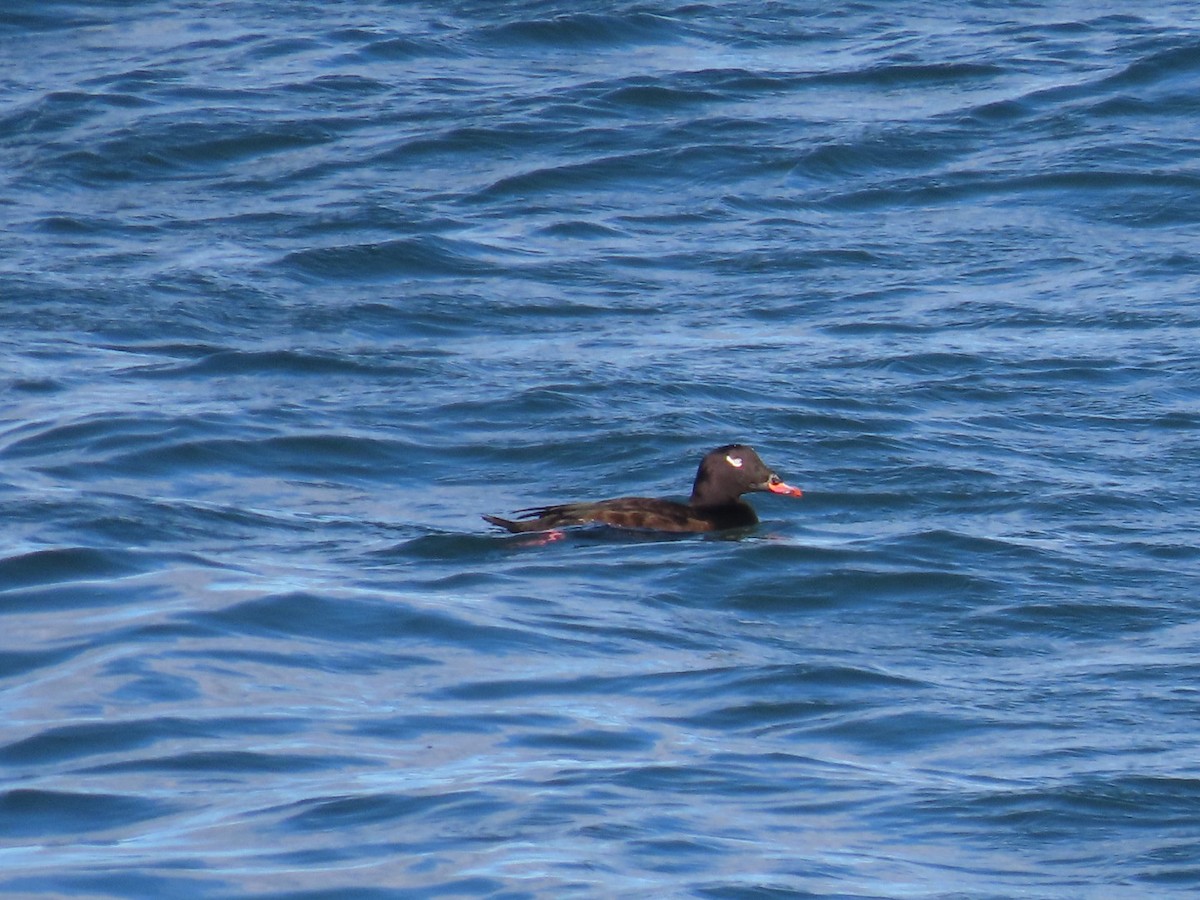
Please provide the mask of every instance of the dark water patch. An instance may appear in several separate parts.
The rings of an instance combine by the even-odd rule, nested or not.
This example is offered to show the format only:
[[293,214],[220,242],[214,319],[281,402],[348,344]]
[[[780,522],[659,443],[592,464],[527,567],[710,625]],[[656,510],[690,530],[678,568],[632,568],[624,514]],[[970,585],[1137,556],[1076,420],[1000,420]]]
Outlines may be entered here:
[[114,92],[125,93],[136,96],[152,95],[159,90],[182,84],[187,81],[187,70],[169,63],[162,63],[155,65],[133,65],[130,69],[124,66],[133,60],[124,60],[121,65],[116,66],[114,71],[102,71],[82,79],[81,84],[93,88],[107,88]]
[[68,3],[48,7],[44,6],[37,8],[31,6],[24,8],[9,7],[0,11],[0,33],[7,37],[29,35],[45,32],[64,31],[106,23],[108,18],[97,13],[88,16],[88,10],[80,5]]
[[1105,88],[1139,87],[1193,77],[1200,68],[1200,42],[1183,39],[1179,45],[1149,53],[1129,64],[1118,73],[1110,76],[1101,84]]
[[600,151],[586,159],[536,166],[517,173],[503,176],[470,195],[467,202],[484,204],[528,202],[530,198],[554,195],[572,196],[619,185],[621,191],[664,190],[671,186],[682,191],[688,191],[696,178],[690,173],[729,169],[741,171],[748,176],[764,173],[785,172],[794,166],[794,157],[789,153],[767,151],[735,143],[716,142],[710,139],[698,142],[684,143],[670,149],[654,148],[615,153]]
[[120,830],[136,824],[172,814],[180,808],[177,804],[118,794],[51,791],[36,789],[13,789],[0,794],[0,828],[12,839],[98,833]]
[[306,278],[318,278],[323,280],[356,281],[383,279],[401,276],[425,277],[444,276],[474,277],[496,273],[495,265],[480,257],[493,256],[495,252],[470,243],[430,237],[421,239],[399,239],[375,243],[301,250],[287,254],[281,262],[282,267]]
[[698,874],[710,871],[714,860],[729,853],[730,849],[721,841],[697,837],[687,838],[652,838],[629,841],[626,852],[635,859],[644,859],[648,870],[671,875]]
[[400,560],[409,560],[426,564],[447,563],[470,560],[475,564],[482,564],[507,554],[504,536],[454,533],[422,534],[392,546],[370,551],[367,556],[373,563],[389,566]]
[[328,129],[338,123],[282,123],[266,126],[261,122],[251,123],[232,123],[220,129],[214,135],[212,127],[203,123],[187,123],[174,129],[181,138],[185,139],[194,132],[197,136],[203,133],[203,140],[196,137],[189,141],[164,145],[157,151],[165,163],[179,165],[224,165],[312,147],[328,143],[333,139]]
[[[151,663],[142,659],[131,660],[124,659],[115,661],[106,667],[105,675],[124,679],[123,683],[108,695],[112,700],[118,702],[154,704],[169,704],[199,701],[204,695],[198,679],[156,671]],[[168,636],[178,638],[181,630],[171,626],[159,626],[156,634],[152,636],[143,631],[142,640],[164,640]],[[124,633],[119,637],[128,639]]]
[[484,159],[532,152],[545,145],[555,134],[517,122],[494,125],[456,125],[432,133],[423,131],[380,153],[374,161],[380,164],[402,164],[429,159],[443,162],[450,157],[461,161],[465,155]]
[[622,14],[571,13],[555,15],[544,18],[517,20],[481,28],[477,35],[481,42],[497,47],[510,48],[522,46],[543,47],[557,50],[568,47],[578,49],[627,46],[673,38],[674,26],[670,19],[645,12],[626,12]]
[[[863,249],[810,249],[780,248],[751,253],[740,253],[731,258],[714,261],[714,268],[723,275],[752,275],[768,271],[777,273],[804,272],[855,265],[870,266],[878,264],[885,258],[877,252]],[[783,318],[786,314],[762,318]]]
[[550,237],[583,240],[597,240],[619,238],[626,236],[623,232],[610,226],[582,220],[561,221],[541,228],[540,233]]
[[965,571],[980,572],[997,565],[1025,565],[1036,559],[1052,556],[1050,552],[1027,541],[1012,540],[964,533],[938,528],[889,537],[878,542],[879,549],[910,560],[955,562]]
[[165,475],[175,472],[235,472],[262,471],[277,476],[284,473],[294,477],[323,478],[335,463],[347,476],[353,472],[370,480],[376,480],[382,469],[392,470],[400,463],[411,467],[407,447],[390,441],[360,436],[312,434],[245,439],[171,440],[163,443],[160,438],[149,436],[137,442],[150,445],[138,449],[105,455],[93,468],[94,473],[130,473]]
[[1016,605],[1005,605],[979,610],[974,624],[988,623],[1007,633],[1036,635],[1040,637],[1084,641],[1107,641],[1114,635],[1153,631],[1173,622],[1185,619],[1187,614],[1168,608],[1157,609],[1134,595],[1129,589],[1116,586],[1100,595],[1085,586],[1078,573],[1070,570],[1058,576],[1059,586],[1051,595],[1039,600],[1032,600]]
[[178,876],[157,875],[138,871],[123,871],[116,867],[112,870],[100,874],[66,875],[59,873],[46,877],[31,876],[14,878],[0,882],[0,889],[26,896],[60,896],[66,893],[82,896],[115,896],[148,900],[165,897],[191,898],[196,897],[219,897],[227,894],[227,883],[216,879],[211,880]]
[[222,350],[184,364],[154,364],[132,368],[128,372],[136,377],[152,379],[169,378],[277,375],[283,377],[301,376],[354,375],[388,376],[416,374],[420,369],[366,363],[348,356],[292,350],[259,351]]
[[[817,896],[835,900],[850,900],[851,895],[832,893],[815,894],[807,889],[792,888],[789,878],[762,878],[748,877],[736,879],[728,883],[706,880],[694,889],[696,896],[713,900],[814,900]],[[832,879],[849,877],[844,873],[840,874],[835,866],[811,864],[807,871],[815,877],[822,879]],[[884,900],[884,895],[863,895],[865,900]],[[980,895],[976,900],[1003,900],[1003,898]]]
[[804,79],[808,87],[843,86],[887,89],[945,84],[959,86],[966,82],[991,79],[1004,75],[1006,71],[1003,66],[987,63],[953,62],[921,63],[893,62],[879,65],[807,75]]
[[525,199],[531,195],[538,196],[563,191],[581,190],[612,180],[624,181],[631,170],[640,178],[650,178],[654,168],[661,168],[653,162],[654,152],[647,153],[620,157],[600,157],[581,162],[562,163],[547,167],[540,167],[499,178],[485,187],[472,198],[473,202],[487,203]]
[[[0,615],[18,615],[58,610],[120,607],[134,600],[144,603],[166,600],[169,595],[165,589],[137,581],[132,583],[123,580],[131,575],[116,579],[107,577],[91,580],[86,578],[77,582],[53,582],[40,586],[8,589],[0,598]],[[153,561],[153,557],[148,554],[145,558],[148,564]]]
[[680,793],[694,793],[712,799],[774,796],[788,791],[780,782],[755,779],[747,767],[731,765],[728,760],[713,759],[710,763],[689,766],[651,763],[632,766],[615,765],[604,772],[596,772],[594,781],[653,796]]
[[283,88],[287,91],[298,94],[314,94],[319,95],[328,94],[339,97],[344,96],[351,98],[364,97],[385,93],[392,88],[389,84],[366,76],[354,74],[334,74],[332,75],[321,75],[302,83],[290,83]]
[[349,60],[396,62],[405,62],[424,59],[460,58],[465,54],[453,40],[440,36],[422,35],[418,36],[391,34],[360,28],[343,28],[330,33],[329,37],[355,47],[345,58]]
[[1143,829],[1153,830],[1186,827],[1197,799],[1198,781],[1186,776],[1145,774],[1133,772],[1094,777],[1047,779],[1045,784],[1037,786],[1018,785],[1009,788],[977,793],[970,797],[933,798],[922,805],[931,806],[951,801],[957,810],[956,816],[977,816],[1003,823],[1016,833],[1040,840],[1071,841],[1082,835],[1101,840],[1120,833],[1137,833]]
[[[712,646],[715,635],[701,628],[683,630],[676,627],[652,627],[624,624],[605,625],[590,618],[578,622],[576,614],[536,616],[536,620],[549,634],[560,634],[586,643],[592,653],[602,653],[615,656],[628,654],[638,646],[651,650],[675,649],[690,652],[704,652]],[[660,595],[659,600],[665,602],[670,598]],[[521,598],[513,598],[513,603],[519,603]]]
[[299,56],[323,46],[321,42],[312,38],[288,37],[276,37],[260,35],[242,37],[239,42],[245,47],[245,55],[249,61],[266,60],[282,57]]
[[71,90],[73,91],[51,91],[13,110],[0,115],[0,125],[11,138],[37,139],[54,136],[81,126],[102,116],[107,107],[122,108],[142,105],[142,101],[130,95]]
[[[1138,120],[1166,115],[1177,117],[1194,116],[1200,105],[1200,99],[1189,91],[1164,98],[1120,95],[1099,100],[1088,109],[1089,115],[1099,119]],[[1161,163],[1169,163],[1177,158],[1170,148],[1147,145],[1143,148],[1148,156]]]
[[790,597],[783,597],[774,592],[752,593],[741,599],[738,605],[750,609],[803,609],[865,604],[872,605],[915,601],[942,606],[964,605],[973,606],[993,593],[993,586],[987,581],[969,574],[934,570],[872,569],[857,567],[845,567],[838,571],[812,575],[796,585]]
[[930,712],[909,706],[902,701],[895,705],[904,707],[881,712],[856,710],[847,715],[845,710],[831,722],[821,722],[801,727],[805,734],[839,739],[870,750],[874,753],[915,753],[926,751],[939,740],[961,740],[968,735],[985,733],[991,730],[987,724],[970,715],[946,711]]
[[148,441],[160,441],[165,436],[175,437],[190,434],[199,435],[217,424],[216,420],[206,418],[192,419],[181,416],[160,417],[154,414],[101,414],[90,413],[64,424],[37,422],[23,423],[4,437],[16,437],[0,449],[0,455],[12,459],[65,456],[86,451],[97,455],[121,450],[129,446]]
[[801,152],[798,159],[794,157],[789,175],[800,179],[807,178],[829,182],[842,183],[846,178],[902,170],[935,168],[962,151],[952,142],[938,142],[930,139],[928,135],[890,131],[885,133],[861,135],[852,141],[824,143]]
[[[131,226],[117,219],[106,217],[82,216],[64,213],[45,217],[36,223],[35,228],[48,234],[69,237],[93,237],[99,239],[122,233],[133,236],[140,235],[150,235],[158,232],[156,228]],[[100,246],[99,242],[86,245],[88,246]]]
[[[725,101],[753,101],[783,96],[804,86],[808,80],[807,75],[789,70],[759,69],[731,66],[727,67],[710,67],[666,73],[657,77],[653,83],[668,86],[684,91],[686,97],[693,92],[700,99],[719,99]],[[706,125],[711,128],[710,134],[728,133],[745,135],[753,129],[756,120],[742,114],[707,121]],[[691,122],[684,125],[691,128]]]
[[83,645],[75,644],[70,646],[41,650],[0,650],[0,679],[20,679],[34,672],[50,670],[71,659],[87,648]]
[[1200,412],[1194,412],[1186,410],[1172,410],[1155,416],[1151,423],[1154,427],[1172,431],[1190,432],[1200,429]]
[[1026,118],[1035,114],[1036,110],[1033,106],[1018,99],[993,100],[972,108],[963,114],[964,119],[973,120],[977,123],[986,125],[1010,127],[1018,121]]
[[301,723],[279,718],[232,717],[207,719],[197,719],[163,716],[149,719],[130,719],[122,721],[87,722],[49,728],[37,734],[0,747],[0,763],[17,766],[40,766],[50,762],[73,761],[104,754],[127,754],[133,751],[143,751],[155,745],[168,744],[182,740],[224,739],[231,735],[282,736],[293,735],[303,728]]
[[750,701],[715,708],[674,720],[693,728],[724,732],[746,731],[751,733],[760,732],[766,733],[781,726],[792,728],[815,719],[821,719],[841,709],[841,705],[818,699],[806,699],[790,701]]
[[247,600],[218,612],[197,614],[191,617],[191,621],[229,633],[271,636],[286,635],[336,644],[344,641],[460,645],[493,653],[513,652],[538,641],[536,637],[517,629],[479,623],[450,613],[417,608],[396,601],[387,603],[318,595],[306,592],[291,592]]
[[0,592],[7,592],[19,588],[47,585],[60,585],[75,582],[105,582],[139,573],[145,569],[145,556],[127,551],[103,550],[85,547],[71,547],[37,550],[0,560]]
[[63,382],[55,379],[42,377],[20,378],[9,382],[8,387],[14,391],[32,394],[52,394],[65,390],[66,386]]
[[471,333],[471,327],[458,312],[475,307],[476,293],[464,291],[448,291],[443,295],[436,291],[417,297],[405,297],[402,302],[369,300],[339,304],[321,305],[296,311],[297,325],[330,337],[342,336],[347,342],[365,338],[372,340],[393,339],[396,334],[403,334],[409,339],[406,344],[387,353],[369,358],[371,367],[381,366],[385,372],[391,367],[400,374],[407,374],[406,366],[414,366],[416,372],[427,371],[419,367],[435,365],[439,362],[456,359],[458,355],[453,342],[443,344],[435,339]]
[[[830,607],[920,602],[924,607],[974,605],[995,594],[999,584],[983,574],[985,567],[944,544],[936,534],[930,536],[895,538],[865,538],[832,549],[804,547],[803,539],[774,540],[769,536],[752,542],[733,564],[723,558],[701,563],[672,577],[672,588],[693,603],[736,609],[802,616]],[[820,510],[805,515],[822,516]]]
[[676,110],[689,105],[711,102],[719,98],[717,93],[708,90],[663,84],[649,79],[635,79],[631,82],[610,90],[603,95],[600,102],[616,108],[631,111],[641,108]]
[[763,671],[748,673],[741,669],[719,668],[690,672],[605,678],[565,675],[560,678],[536,678],[466,682],[444,688],[437,694],[444,699],[497,702],[515,698],[631,694],[669,697],[701,691],[707,696],[756,694],[779,691],[790,693],[802,688],[807,692],[815,690],[821,695],[830,690],[913,686],[907,679],[858,668],[800,666],[768,667]]
[[546,679],[540,678],[496,680],[466,682],[439,689],[432,699],[481,702],[498,702],[512,699],[551,696],[584,696],[600,693],[607,693],[629,683],[630,679],[602,679],[591,676],[574,677],[566,675],[561,678]]
[[[427,887],[414,885],[406,886],[404,893],[415,900],[434,900],[439,897],[469,897],[492,896],[506,900],[531,900],[532,895],[526,892],[506,890],[504,881],[477,875],[476,877],[449,878]],[[356,900],[390,900],[395,897],[395,890],[386,888],[361,887],[353,884],[329,889],[274,891],[253,895],[256,900],[337,900],[342,897],[352,897]],[[285,858],[280,861],[294,864],[302,863],[312,868],[324,869],[341,858],[340,854],[331,859],[322,859],[319,854],[305,854]]]
[[[1090,213],[1098,218],[1115,217],[1128,219],[1131,213],[1148,226],[1162,221],[1161,209],[1148,218],[1136,210],[1152,197],[1167,199],[1193,194],[1200,186],[1200,178],[1179,172],[1143,173],[1110,169],[1064,169],[1057,172],[1010,176],[987,173],[961,173],[938,181],[899,179],[885,186],[874,186],[831,195],[820,203],[847,209],[910,208],[956,204],[972,199],[1018,199],[1024,203],[1038,204],[1056,198],[1069,197],[1073,212],[1080,215]],[[1096,201],[1109,201],[1114,205],[1095,208]],[[1183,221],[1193,221],[1187,215],[1175,213],[1170,222],[1183,215]]]
[[[878,692],[895,692],[908,694],[925,686],[919,679],[899,674],[861,666],[843,665],[820,665],[808,663],[764,666],[732,670],[727,674],[735,676],[726,683],[731,692],[743,693],[758,697],[793,696],[796,690],[801,689],[810,696],[828,697],[834,694],[874,694]],[[718,695],[726,691],[718,689]]]
[[702,682],[690,678],[685,682],[697,708],[683,715],[666,717],[667,721],[690,728],[728,733],[767,734],[783,729],[790,730],[832,727],[833,722],[860,722],[873,705],[905,704],[932,693],[933,685],[908,677],[864,668],[832,665],[797,665],[793,666],[764,666],[707,675]]
[[469,790],[451,791],[438,794],[381,794],[316,798],[295,804],[293,813],[289,811],[279,827],[283,830],[322,831],[332,828],[351,829],[382,823],[398,824],[405,821],[426,822],[448,817],[454,820],[470,820],[475,817],[482,818],[497,811],[498,801],[482,792]]
[[[256,667],[304,672],[321,671],[363,676],[381,673],[395,673],[409,668],[441,665],[441,659],[432,656],[398,652],[336,650],[327,645],[314,652],[300,650],[294,647],[286,651],[276,651],[261,649],[240,649],[235,646],[227,646],[221,653],[221,659],[233,668],[235,663],[243,663]],[[208,624],[191,629],[195,634],[207,638],[223,639],[229,636],[229,629]],[[207,650],[177,650],[171,655],[183,659],[210,660],[211,652]]]
[[[137,148],[146,160],[160,160],[168,166],[208,166],[233,162],[241,162],[292,150],[305,149],[330,142],[331,135],[320,122],[264,122],[258,118],[242,121],[172,121],[159,127],[140,128],[137,138]],[[133,157],[133,137],[121,136],[103,147],[104,154],[110,158]]]
[[476,711],[470,716],[457,715],[409,714],[357,724],[352,728],[351,733],[365,737],[372,737],[402,743],[425,739],[438,735],[471,734],[503,734],[512,731],[540,728],[556,732],[568,728],[573,722],[567,715],[551,712],[489,713]]
[[245,751],[195,751],[161,757],[141,758],[104,764],[80,770],[80,774],[94,774],[144,772],[166,772],[195,775],[252,775],[285,771],[292,773],[320,772],[362,766],[368,761],[357,757],[272,752],[268,753]]
[[85,149],[64,150],[50,160],[52,167],[82,186],[107,186],[115,183],[152,182],[180,176],[181,172],[190,171],[196,179],[212,169],[282,153],[310,148],[328,142],[330,137],[324,124],[286,124],[266,125],[260,121],[216,123],[202,121],[180,122],[170,120],[143,122],[136,131],[122,131]]
[[[76,528],[100,547],[120,547],[132,544],[149,548],[196,542],[206,544],[215,539],[252,541],[265,528],[308,534],[313,525],[313,519],[269,507],[261,509],[247,508],[240,500],[228,503],[174,499],[154,500],[117,492],[89,491],[88,501],[76,501],[73,513],[61,512],[64,519],[73,521]],[[237,560],[212,551],[201,554],[178,555],[159,550],[146,566],[147,570],[185,570],[229,573],[245,570]],[[332,530],[338,526],[338,520],[330,515],[323,520]]]
[[617,731],[613,730],[589,729],[571,731],[557,729],[551,732],[529,732],[511,737],[508,742],[516,746],[550,752],[573,752],[589,754],[613,755],[649,751],[657,743],[657,734],[641,729]]
[[1100,356],[1077,356],[1064,354],[1053,356],[1033,356],[1014,364],[1007,364],[1001,367],[1006,382],[1027,383],[1034,381],[1044,381],[1091,386],[1116,386],[1129,385],[1160,374],[1158,370],[1117,358]]

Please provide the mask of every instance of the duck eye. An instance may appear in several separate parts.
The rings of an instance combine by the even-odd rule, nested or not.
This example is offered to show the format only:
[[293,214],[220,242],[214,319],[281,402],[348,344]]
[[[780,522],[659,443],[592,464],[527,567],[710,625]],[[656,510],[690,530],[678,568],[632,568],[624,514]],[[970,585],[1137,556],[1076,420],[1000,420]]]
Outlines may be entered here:
[[726,461],[732,466],[736,468],[741,468],[743,464],[743,459],[739,457],[735,457],[731,455],[726,455]]
[[778,484],[782,481],[777,474],[771,474],[768,479],[768,484],[775,485],[773,484]]

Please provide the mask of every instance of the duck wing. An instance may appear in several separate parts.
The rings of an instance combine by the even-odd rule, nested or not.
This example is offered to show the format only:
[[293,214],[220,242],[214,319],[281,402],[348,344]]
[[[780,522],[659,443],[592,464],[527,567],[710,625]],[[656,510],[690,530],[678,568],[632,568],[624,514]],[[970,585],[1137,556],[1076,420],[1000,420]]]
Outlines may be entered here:
[[498,516],[484,515],[485,520],[513,532],[533,532],[580,525],[601,524],[613,527],[674,532],[698,532],[714,530],[718,525],[706,514],[706,510],[667,500],[636,497],[630,497],[594,502],[581,502],[530,508],[517,511],[518,519],[506,519]]

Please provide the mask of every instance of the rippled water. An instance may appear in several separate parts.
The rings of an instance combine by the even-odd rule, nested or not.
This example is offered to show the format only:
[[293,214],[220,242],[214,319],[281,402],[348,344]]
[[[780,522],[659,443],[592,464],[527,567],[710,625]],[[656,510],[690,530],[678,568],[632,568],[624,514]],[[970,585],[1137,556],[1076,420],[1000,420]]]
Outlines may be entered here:
[[[927,3],[570,4],[246,3],[15,3],[0,11],[0,536],[0,891],[21,895],[121,897],[574,896],[1065,898],[1190,895],[1200,886],[1200,613],[1196,462],[1200,455],[1200,23],[1194,5]],[[545,545],[495,532],[478,517],[541,503],[629,494],[686,495],[700,454],[726,441],[749,441],[805,498],[754,497],[763,524],[749,534],[673,539],[585,531]]]

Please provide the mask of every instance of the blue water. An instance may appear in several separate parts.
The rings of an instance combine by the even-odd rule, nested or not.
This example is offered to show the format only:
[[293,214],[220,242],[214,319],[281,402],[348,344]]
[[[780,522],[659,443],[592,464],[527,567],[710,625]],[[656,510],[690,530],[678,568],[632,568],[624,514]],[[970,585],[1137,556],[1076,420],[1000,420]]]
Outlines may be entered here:
[[[1094,898],[1192,896],[1200,885],[1200,21],[1195,3],[750,3],[40,2],[5,3],[0,33],[0,893],[58,897],[591,897]],[[752,497],[763,521],[751,534],[675,539],[583,533],[542,545],[489,528],[480,513],[615,495],[686,495],[700,454],[729,441],[748,441],[804,498]]]

